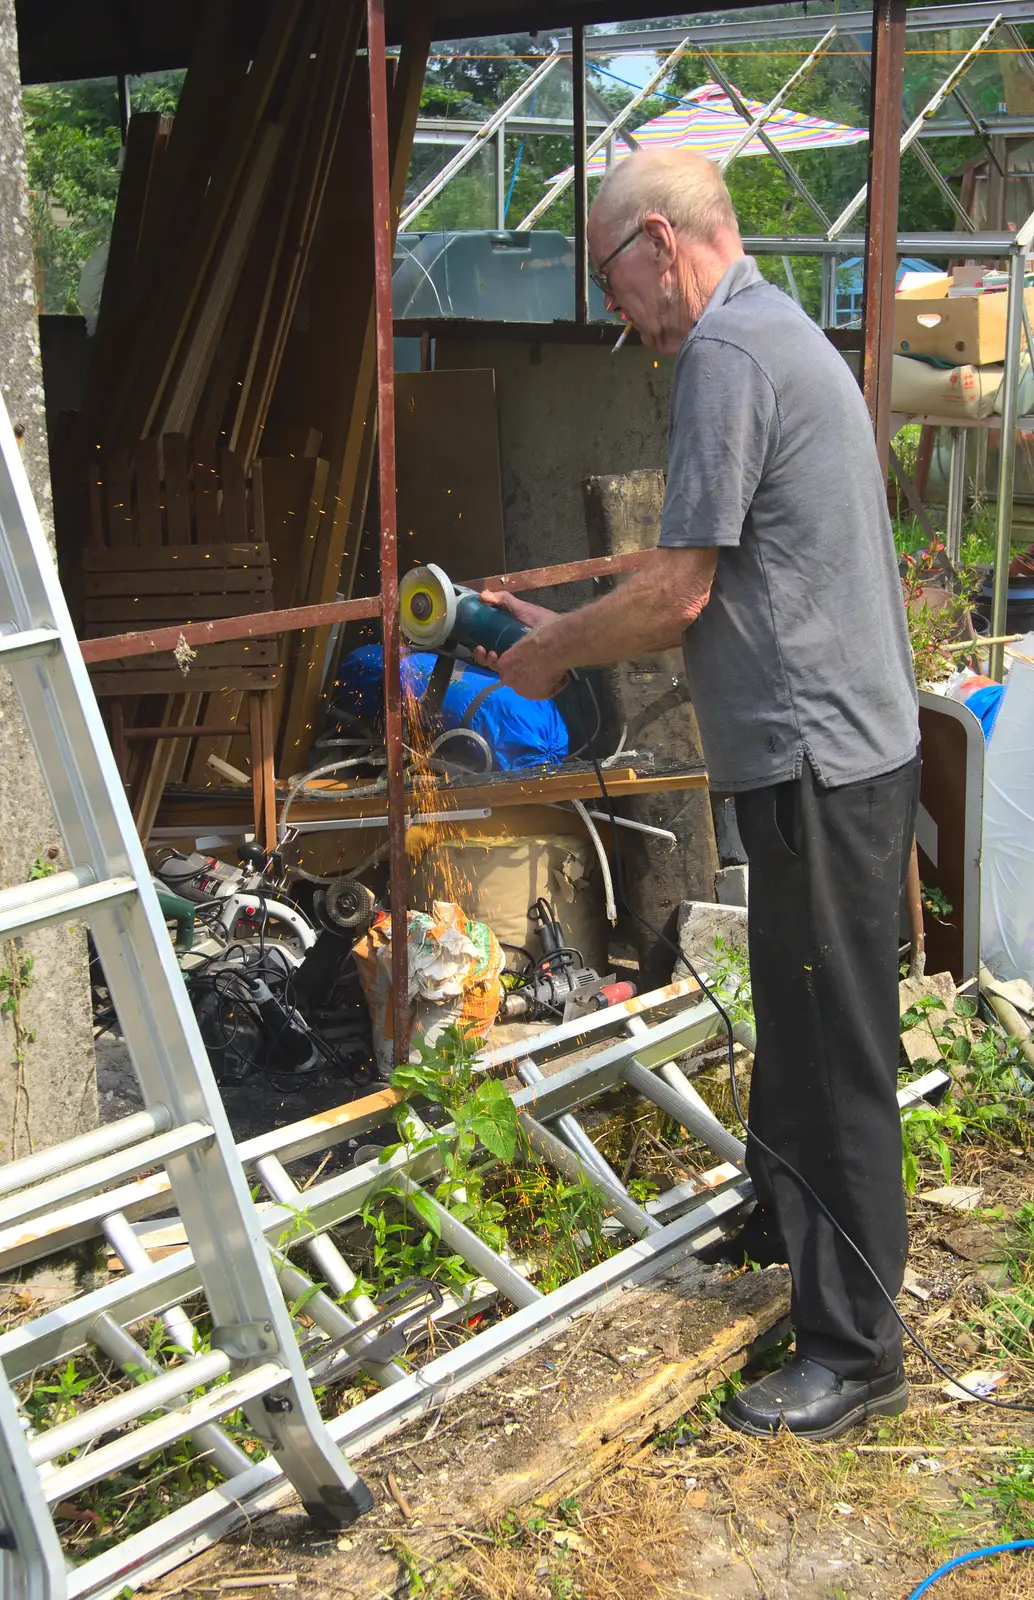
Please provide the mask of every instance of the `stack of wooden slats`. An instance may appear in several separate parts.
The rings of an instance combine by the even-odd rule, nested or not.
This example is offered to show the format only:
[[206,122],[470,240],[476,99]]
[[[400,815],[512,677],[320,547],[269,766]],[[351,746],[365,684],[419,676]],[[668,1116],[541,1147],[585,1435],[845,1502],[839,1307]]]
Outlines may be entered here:
[[[262,37],[252,54],[237,23],[243,0],[213,0],[202,9],[201,29],[175,118],[136,114],[130,123],[106,277],[83,405],[58,442],[56,513],[73,602],[98,601],[99,553],[83,564],[84,528],[92,549],[118,548],[122,588],[133,568],[125,552],[157,545],[267,544],[271,585],[257,606],[318,603],[349,592],[370,479],[376,432],[370,131],[362,0],[271,0]],[[278,668],[272,738],[285,775],[305,768],[311,742],[327,642],[326,629],[282,636],[269,666]],[[428,45],[426,21],[415,23],[397,64],[392,95],[391,174],[397,213],[408,167]],[[217,693],[207,675],[164,702],[142,694],[126,715],[146,725],[172,724],[185,697],[197,696],[188,724],[249,728],[240,688],[228,678]],[[182,555],[167,568],[178,579],[163,590],[147,565],[147,600],[166,623],[196,618],[200,596],[182,589]],[[208,756],[229,753],[229,736],[222,732],[163,763],[173,776],[209,783]]]

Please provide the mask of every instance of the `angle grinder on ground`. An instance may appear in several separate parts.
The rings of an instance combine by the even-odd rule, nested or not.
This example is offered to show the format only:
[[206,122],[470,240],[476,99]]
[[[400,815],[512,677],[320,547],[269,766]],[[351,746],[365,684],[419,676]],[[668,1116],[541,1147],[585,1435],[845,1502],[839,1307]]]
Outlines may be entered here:
[[[400,627],[406,641],[416,649],[435,651],[447,658],[461,646],[473,652],[479,647],[501,656],[531,630],[505,609],[485,603],[476,591],[454,584],[440,567],[430,564],[410,570],[400,581]],[[568,727],[571,755],[581,754],[598,735],[600,718],[595,695],[587,680],[572,672],[553,700]],[[435,686],[432,682],[424,698],[432,697],[427,709],[433,709]]]

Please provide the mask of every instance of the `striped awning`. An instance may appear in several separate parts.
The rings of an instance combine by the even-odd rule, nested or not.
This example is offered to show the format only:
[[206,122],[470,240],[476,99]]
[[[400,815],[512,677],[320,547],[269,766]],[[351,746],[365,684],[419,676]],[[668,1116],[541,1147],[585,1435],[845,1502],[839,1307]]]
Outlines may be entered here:
[[[713,159],[718,159],[731,150],[747,126],[719,85],[709,82],[687,94],[679,105],[633,130],[639,148],[687,148]],[[763,127],[776,148],[788,154],[798,150],[854,145],[867,139],[867,129],[840,124],[783,108],[774,112]],[[605,151],[600,151],[588,164],[589,176],[602,176],[606,169]],[[768,154],[757,134],[740,153],[741,157]],[[762,103],[741,97],[753,118],[765,108]],[[616,156],[619,160],[630,154],[630,148],[618,134]],[[557,182],[566,173],[557,173],[547,181]]]

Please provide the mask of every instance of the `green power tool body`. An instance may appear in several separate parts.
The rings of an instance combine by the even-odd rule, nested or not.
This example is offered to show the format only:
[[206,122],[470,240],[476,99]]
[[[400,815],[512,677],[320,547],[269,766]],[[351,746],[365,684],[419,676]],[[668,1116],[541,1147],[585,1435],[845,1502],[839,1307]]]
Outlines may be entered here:
[[[480,647],[501,656],[531,630],[505,609],[485,603],[476,591],[454,584],[439,566],[428,564],[408,571],[399,583],[400,628],[407,642],[415,648],[448,654],[463,646],[472,651]],[[591,685],[572,672],[562,688],[552,698],[567,725],[572,755],[581,753],[598,733],[599,715]],[[596,732],[587,713],[595,712]]]

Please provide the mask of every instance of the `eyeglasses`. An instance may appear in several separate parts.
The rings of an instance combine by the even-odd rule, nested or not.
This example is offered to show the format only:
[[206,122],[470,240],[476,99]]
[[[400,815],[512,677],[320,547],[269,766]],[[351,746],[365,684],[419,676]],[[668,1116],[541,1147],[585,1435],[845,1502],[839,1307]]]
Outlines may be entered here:
[[640,234],[644,232],[644,225],[640,225],[630,234],[594,269],[590,270],[589,276],[605,295],[610,295],[611,289],[609,278],[605,270],[614,259],[637,239]]

